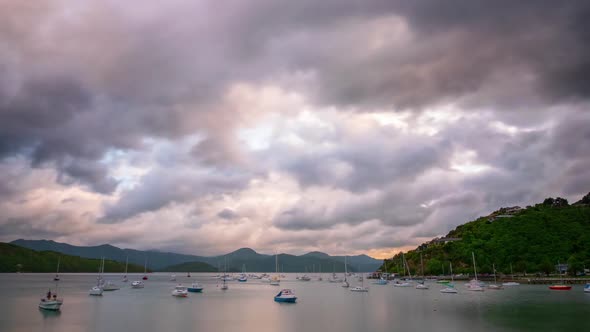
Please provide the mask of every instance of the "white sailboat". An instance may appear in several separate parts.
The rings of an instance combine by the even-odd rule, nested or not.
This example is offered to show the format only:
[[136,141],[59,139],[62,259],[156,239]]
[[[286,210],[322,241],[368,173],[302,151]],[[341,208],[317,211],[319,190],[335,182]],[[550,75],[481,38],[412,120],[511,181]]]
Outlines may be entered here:
[[275,263],[276,275],[271,278],[270,285],[277,286],[278,286],[280,285],[280,281],[278,263],[278,253],[276,253],[275,256]]
[[[63,303],[63,299],[57,297],[58,286],[59,282],[59,278],[57,274],[54,279],[55,283],[55,291],[53,292],[49,289],[45,297],[41,298],[38,307],[44,310],[59,311]],[[58,266],[57,270],[59,273],[59,257],[58,260]]]
[[440,292],[443,293],[455,294],[458,293],[457,289],[454,288],[454,278],[452,270],[452,264],[450,261],[449,263],[451,278],[451,283],[447,283],[446,288],[441,289]]
[[101,263],[99,269],[99,273],[97,277],[97,284],[90,289],[89,291],[89,295],[94,296],[102,296],[103,292],[102,283],[102,274],[104,263],[104,258],[102,258]]
[[364,277],[363,279],[362,277],[358,279],[361,281],[361,285],[350,288],[350,291],[357,292],[368,292],[368,288],[366,287],[364,287]]
[[344,265],[345,269],[344,276],[344,280],[342,284],[342,287],[347,288],[350,286],[347,280],[347,273],[348,275],[347,268],[347,256],[345,256],[345,260]]
[[424,290],[429,289],[428,285],[425,284],[425,278],[424,273],[423,260],[422,253],[420,253],[421,270],[422,274],[422,280],[418,282],[418,283],[415,288],[418,289]]
[[228,288],[227,281],[226,283],[227,276],[226,278],[227,266],[227,259],[228,258],[224,257],[225,258],[224,265],[224,274],[222,279],[223,283],[221,287],[221,290],[227,290]]
[[475,279],[471,280],[467,285],[467,289],[471,291],[484,291],[484,289],[480,283],[477,278],[477,273],[475,259],[474,252],[472,252],[472,258],[473,262]]
[[502,285],[498,285],[497,283],[496,274],[495,264],[493,264],[493,270],[494,280],[494,284],[492,284],[488,285],[488,288],[494,290],[501,290],[503,289]]
[[[401,281],[396,281],[393,283],[394,287],[410,287],[411,285],[408,281],[404,281],[400,282]],[[411,280],[411,273],[403,252],[402,253],[402,259],[404,266],[404,270],[407,269],[408,276]]]

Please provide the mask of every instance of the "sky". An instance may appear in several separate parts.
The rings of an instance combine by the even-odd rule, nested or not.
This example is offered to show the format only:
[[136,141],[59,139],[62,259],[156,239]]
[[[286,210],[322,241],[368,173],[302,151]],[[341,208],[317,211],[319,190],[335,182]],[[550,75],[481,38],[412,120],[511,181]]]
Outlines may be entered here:
[[49,239],[79,245],[113,244],[122,247],[165,250],[211,256],[246,246],[267,254],[277,251],[299,254],[318,249],[331,254],[367,254],[380,259],[413,247],[504,206],[535,204],[552,195],[575,201],[590,191],[590,9],[589,1],[369,0],[131,1],[0,0],[0,240]]

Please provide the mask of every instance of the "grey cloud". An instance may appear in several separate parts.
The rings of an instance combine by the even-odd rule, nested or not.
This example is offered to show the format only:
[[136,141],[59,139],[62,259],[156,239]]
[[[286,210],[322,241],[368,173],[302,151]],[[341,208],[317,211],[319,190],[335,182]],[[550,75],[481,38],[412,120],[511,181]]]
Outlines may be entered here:
[[159,169],[149,173],[142,178],[140,185],[133,189],[123,193],[121,199],[115,203],[105,207],[105,215],[100,221],[104,223],[118,223],[142,213],[156,211],[174,202],[179,203],[197,200],[207,195],[217,195],[234,192],[243,188],[247,185],[249,178],[247,174],[235,173],[205,173],[181,171],[170,169]]
[[239,214],[235,212],[235,211],[231,209],[225,208],[216,215],[222,219],[231,220],[239,217]]

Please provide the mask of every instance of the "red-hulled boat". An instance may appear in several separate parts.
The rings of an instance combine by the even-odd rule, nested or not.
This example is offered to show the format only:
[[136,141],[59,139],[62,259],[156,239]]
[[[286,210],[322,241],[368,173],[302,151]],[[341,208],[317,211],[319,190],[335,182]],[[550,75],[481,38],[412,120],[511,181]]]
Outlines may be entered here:
[[566,285],[552,285],[548,287],[550,288],[548,289],[555,290],[571,290],[572,286]]

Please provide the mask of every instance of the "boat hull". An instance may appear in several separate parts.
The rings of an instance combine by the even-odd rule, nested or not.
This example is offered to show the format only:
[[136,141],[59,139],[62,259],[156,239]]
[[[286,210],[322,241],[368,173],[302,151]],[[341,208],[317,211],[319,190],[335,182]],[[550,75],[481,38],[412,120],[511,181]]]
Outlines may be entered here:
[[286,303],[295,303],[297,298],[295,297],[283,298],[285,297],[275,297],[274,300],[275,302]]
[[445,288],[440,290],[441,293],[452,294],[456,294],[459,292],[456,289],[452,288]]
[[187,290],[189,291],[187,292],[192,292],[201,293],[203,289],[204,288],[193,288],[189,287]]
[[55,311],[59,311],[63,302],[62,300],[55,300],[57,301],[52,300],[48,301],[46,300],[42,300],[39,304],[39,308],[45,310]]
[[559,290],[564,291],[571,290],[572,286],[564,285],[553,285],[548,287],[550,288],[548,289],[553,290]]

